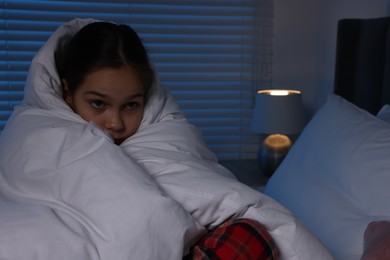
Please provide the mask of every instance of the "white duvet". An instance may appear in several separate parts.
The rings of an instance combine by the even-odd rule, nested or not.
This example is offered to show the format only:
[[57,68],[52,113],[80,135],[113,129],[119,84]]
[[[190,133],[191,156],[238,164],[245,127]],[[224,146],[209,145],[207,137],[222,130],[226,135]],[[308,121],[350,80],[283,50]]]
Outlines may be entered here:
[[187,122],[170,94],[156,82],[145,110],[145,115],[139,131],[119,146],[115,145],[112,139],[91,122],[86,122],[73,112],[62,99],[60,83],[55,67],[55,50],[60,49],[59,40],[68,39],[84,25],[93,21],[76,19],[60,27],[41,49],[32,62],[25,90],[25,97],[21,106],[16,108],[1,136],[0,145],[0,259],[51,259],[102,259],[106,260],[137,259],[181,259],[193,243],[210,228],[214,227],[231,217],[243,217],[255,219],[264,224],[276,242],[284,259],[332,259],[327,250],[302,225],[291,213],[274,200],[238,182],[229,171],[218,164],[214,155],[205,146],[197,129]]

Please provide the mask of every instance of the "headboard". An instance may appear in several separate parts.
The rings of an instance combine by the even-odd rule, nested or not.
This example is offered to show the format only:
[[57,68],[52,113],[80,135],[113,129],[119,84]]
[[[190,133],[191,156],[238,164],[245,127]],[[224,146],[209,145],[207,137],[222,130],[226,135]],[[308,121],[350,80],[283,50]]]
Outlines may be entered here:
[[337,34],[336,57],[335,72],[334,93],[341,96],[360,107],[367,110],[375,115],[385,103],[390,104],[390,17],[380,17],[382,18],[358,19],[343,19],[338,22]]

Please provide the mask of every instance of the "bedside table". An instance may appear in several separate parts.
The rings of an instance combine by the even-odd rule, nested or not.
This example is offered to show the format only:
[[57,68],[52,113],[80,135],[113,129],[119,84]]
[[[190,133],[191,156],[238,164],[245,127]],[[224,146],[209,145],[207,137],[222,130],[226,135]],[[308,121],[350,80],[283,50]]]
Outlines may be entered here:
[[238,159],[234,160],[222,160],[218,162],[231,171],[236,177],[239,181],[259,191],[263,191],[264,188],[268,181],[269,177],[262,173],[259,166],[257,159]]

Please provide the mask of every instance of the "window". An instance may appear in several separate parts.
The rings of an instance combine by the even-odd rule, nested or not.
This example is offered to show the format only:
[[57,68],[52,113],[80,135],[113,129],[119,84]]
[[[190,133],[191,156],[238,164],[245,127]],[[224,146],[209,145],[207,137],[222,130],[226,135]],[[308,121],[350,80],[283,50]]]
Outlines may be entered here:
[[23,88],[31,60],[39,48],[59,25],[76,17],[85,18],[89,17],[129,24],[139,33],[150,53],[150,57],[158,69],[161,82],[170,90],[190,121],[200,129],[207,144],[221,159],[244,158],[255,158],[258,145],[258,136],[249,130],[256,89],[271,87],[272,37],[273,5],[271,0],[167,0],[163,1],[151,0],[124,1],[120,0],[107,2],[87,1],[38,1],[2,0],[0,48],[0,131],[4,127],[13,107],[19,103],[23,97]]

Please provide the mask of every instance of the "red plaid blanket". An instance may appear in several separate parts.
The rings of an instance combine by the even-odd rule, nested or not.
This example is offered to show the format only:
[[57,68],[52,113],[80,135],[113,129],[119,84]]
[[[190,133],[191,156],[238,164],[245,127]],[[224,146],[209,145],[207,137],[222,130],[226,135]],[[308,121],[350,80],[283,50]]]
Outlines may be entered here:
[[280,253],[274,241],[264,226],[256,221],[248,219],[235,219],[233,220],[228,220],[215,229],[211,231],[200,239],[192,248],[190,254],[184,259],[201,260],[251,260],[258,259],[265,260],[278,259],[280,254]]

